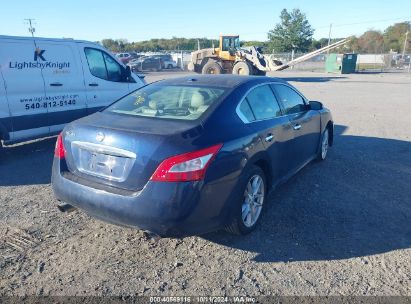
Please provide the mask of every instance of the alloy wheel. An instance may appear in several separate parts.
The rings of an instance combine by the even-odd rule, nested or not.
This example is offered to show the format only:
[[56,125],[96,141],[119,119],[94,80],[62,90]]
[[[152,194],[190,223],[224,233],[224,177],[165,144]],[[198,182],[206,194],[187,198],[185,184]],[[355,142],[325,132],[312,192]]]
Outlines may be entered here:
[[327,128],[324,132],[322,140],[321,149],[321,155],[322,159],[325,159],[328,151],[328,138],[329,138],[328,134],[328,130]]
[[243,222],[246,227],[252,227],[258,220],[260,216],[264,200],[265,190],[264,180],[261,176],[257,175],[253,175],[249,180],[246,187],[244,194],[244,201],[242,205],[242,218]]

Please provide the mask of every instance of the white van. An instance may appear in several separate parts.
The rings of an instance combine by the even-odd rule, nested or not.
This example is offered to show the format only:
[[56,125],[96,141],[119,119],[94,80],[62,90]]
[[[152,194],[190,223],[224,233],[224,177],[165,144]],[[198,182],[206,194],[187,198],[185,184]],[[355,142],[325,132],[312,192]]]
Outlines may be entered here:
[[10,144],[55,134],[62,130],[65,124],[79,118],[90,114],[113,102],[124,95],[144,85],[145,81],[133,73],[99,44],[71,39],[57,39],[22,37],[0,36],[0,149],[2,140],[5,144]]

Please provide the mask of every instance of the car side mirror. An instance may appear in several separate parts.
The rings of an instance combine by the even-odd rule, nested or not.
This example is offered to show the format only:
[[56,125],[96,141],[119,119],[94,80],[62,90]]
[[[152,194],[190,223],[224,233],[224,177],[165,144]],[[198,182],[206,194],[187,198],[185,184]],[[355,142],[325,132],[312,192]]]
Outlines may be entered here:
[[322,110],[323,108],[323,104],[321,102],[317,101],[309,101],[309,109],[312,110]]

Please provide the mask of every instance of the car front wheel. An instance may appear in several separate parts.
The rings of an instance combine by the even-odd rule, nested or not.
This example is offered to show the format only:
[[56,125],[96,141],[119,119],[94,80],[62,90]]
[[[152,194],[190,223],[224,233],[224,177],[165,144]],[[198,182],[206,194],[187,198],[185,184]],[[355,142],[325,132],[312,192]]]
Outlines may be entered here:
[[226,228],[227,231],[231,233],[244,235],[249,233],[254,230],[260,219],[266,196],[266,188],[267,190],[265,175],[261,168],[254,166],[247,173],[247,177],[240,188],[242,193],[241,198],[236,205],[233,214],[231,222]]

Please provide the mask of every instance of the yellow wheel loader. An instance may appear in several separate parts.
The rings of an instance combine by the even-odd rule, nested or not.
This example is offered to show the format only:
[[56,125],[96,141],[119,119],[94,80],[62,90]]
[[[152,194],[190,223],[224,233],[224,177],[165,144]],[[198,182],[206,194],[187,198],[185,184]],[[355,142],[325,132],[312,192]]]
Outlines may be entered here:
[[280,71],[331,49],[342,45],[349,40],[345,39],[305,55],[295,59],[285,64],[271,55],[267,56],[263,55],[260,48],[255,46],[245,47],[240,47],[239,35],[221,35],[219,41],[219,47],[202,49],[192,52],[192,56],[191,61],[188,65],[188,70],[204,74],[228,74],[251,75],[265,75],[267,71]]

